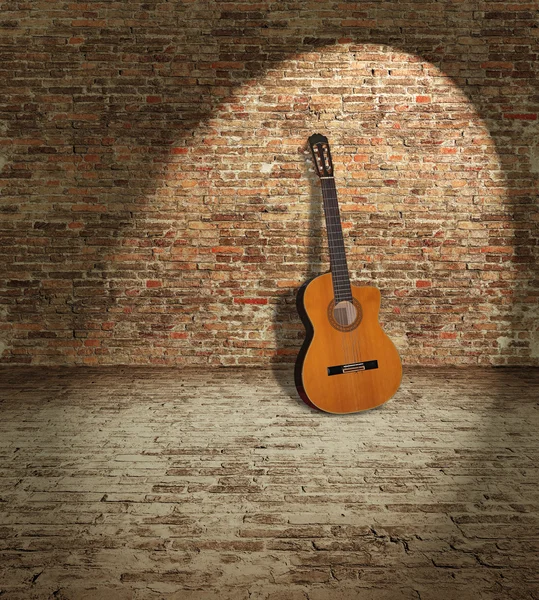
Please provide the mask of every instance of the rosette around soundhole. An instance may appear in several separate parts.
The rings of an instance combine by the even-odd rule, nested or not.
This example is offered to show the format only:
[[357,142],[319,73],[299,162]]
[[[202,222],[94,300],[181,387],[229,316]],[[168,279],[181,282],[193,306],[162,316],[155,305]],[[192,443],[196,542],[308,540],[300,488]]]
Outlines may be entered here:
[[328,318],[331,325],[336,329],[340,331],[347,332],[354,330],[360,324],[363,315],[361,305],[357,299],[353,297],[352,301],[345,300],[335,303],[335,298],[331,301],[328,307]]

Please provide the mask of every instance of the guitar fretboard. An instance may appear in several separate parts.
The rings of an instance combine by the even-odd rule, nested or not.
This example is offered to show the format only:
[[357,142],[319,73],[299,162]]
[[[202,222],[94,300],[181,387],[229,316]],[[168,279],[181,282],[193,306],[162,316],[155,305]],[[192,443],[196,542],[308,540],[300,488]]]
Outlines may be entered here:
[[330,260],[330,265],[335,299],[335,303],[346,300],[352,302],[352,296],[346,257],[342,229],[335,182],[333,177],[325,177],[321,179],[321,183],[328,240]]

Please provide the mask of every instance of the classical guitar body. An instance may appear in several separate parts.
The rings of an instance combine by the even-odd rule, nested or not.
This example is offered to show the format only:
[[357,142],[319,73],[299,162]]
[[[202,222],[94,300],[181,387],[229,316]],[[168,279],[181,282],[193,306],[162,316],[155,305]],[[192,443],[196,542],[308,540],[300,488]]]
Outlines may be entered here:
[[350,284],[335,184],[332,159],[327,138],[319,133],[308,138],[316,170],[320,179],[328,238],[331,272],[315,278],[300,288],[297,299],[297,308],[306,329],[306,339],[296,361],[295,382],[300,397],[309,405],[327,412],[340,414],[358,412],[379,406],[391,398],[399,387],[402,374],[401,362],[396,348],[383,331],[378,321],[380,302],[380,292],[375,287],[357,287]]
[[398,351],[382,329],[378,321],[380,294],[378,288],[351,286],[353,299],[351,305],[342,307],[345,313],[348,307],[349,318],[344,314],[339,323],[334,315],[335,306],[331,272],[313,279],[301,288],[297,297],[297,308],[306,329],[307,335],[297,360],[295,370],[295,383],[300,397],[309,405],[330,413],[353,413],[373,408],[384,403],[392,397],[398,389],[401,381],[402,367]]

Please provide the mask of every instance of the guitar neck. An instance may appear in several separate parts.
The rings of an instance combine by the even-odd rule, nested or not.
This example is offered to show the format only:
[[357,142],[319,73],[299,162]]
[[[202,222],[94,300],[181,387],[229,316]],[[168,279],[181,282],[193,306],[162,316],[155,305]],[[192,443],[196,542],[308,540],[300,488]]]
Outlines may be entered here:
[[321,183],[328,240],[331,270],[335,301],[337,303],[344,300],[348,301],[352,301],[352,296],[348,269],[343,236],[335,182],[334,177],[321,177]]

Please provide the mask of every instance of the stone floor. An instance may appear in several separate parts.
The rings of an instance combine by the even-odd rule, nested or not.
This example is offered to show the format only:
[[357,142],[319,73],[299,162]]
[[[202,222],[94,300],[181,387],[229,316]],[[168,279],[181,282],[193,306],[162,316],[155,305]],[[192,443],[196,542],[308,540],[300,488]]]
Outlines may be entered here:
[[0,370],[0,599],[192,600],[517,599],[539,598],[538,463],[538,419],[539,371],[522,369],[407,369],[402,387],[394,399],[379,409],[344,417],[314,412],[296,398],[291,370],[225,370],[199,371],[140,368],[63,369],[11,368]]

